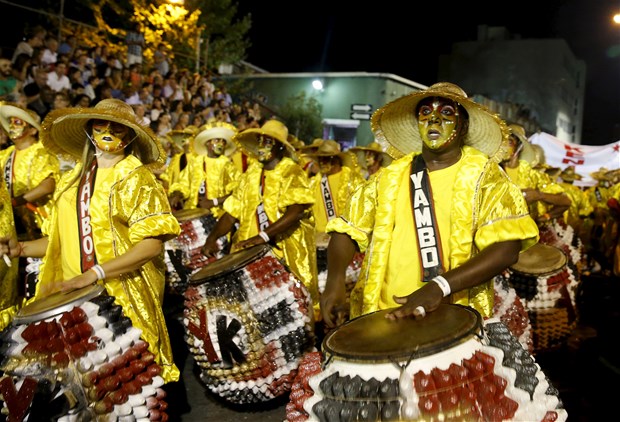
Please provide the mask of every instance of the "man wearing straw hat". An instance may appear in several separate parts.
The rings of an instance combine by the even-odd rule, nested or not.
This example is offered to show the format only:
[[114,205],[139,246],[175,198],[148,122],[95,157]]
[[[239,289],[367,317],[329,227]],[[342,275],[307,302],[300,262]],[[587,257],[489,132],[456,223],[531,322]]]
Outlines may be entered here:
[[236,148],[231,138],[238,132],[234,126],[225,122],[213,122],[202,126],[197,135],[191,140],[193,153],[189,159],[187,167],[180,172],[178,181],[170,187],[169,195],[171,206],[176,209],[193,209],[198,208],[211,209],[213,214],[217,218],[223,214],[221,206],[237,184],[241,173],[229,157]]
[[372,176],[376,175],[378,171],[384,167],[386,167],[391,163],[393,159],[390,155],[386,153],[378,142],[374,141],[366,146],[357,146],[350,149],[351,152],[356,154],[357,161],[360,166],[363,177],[367,180]]
[[45,237],[33,241],[17,242],[15,238],[0,238],[0,253],[7,253],[10,257],[23,256],[43,257],[43,261],[34,301],[56,291],[66,291],[97,283],[103,286],[142,334],[162,371],[161,375],[166,382],[179,380],[179,371],[174,363],[167,329],[162,309],[165,280],[163,257],[163,243],[180,234],[179,223],[172,213],[163,187],[156,179],[151,169],[161,166],[165,158],[161,145],[151,130],[138,124],[131,106],[118,99],[104,99],[92,108],[65,108],[50,112],[42,124],[42,142],[50,152],[69,156],[77,162],[75,168],[62,176],[54,197],[54,205],[44,228]]
[[487,109],[471,100],[460,87],[450,83],[441,82],[393,101],[376,111],[371,122],[376,137],[390,145],[389,153],[398,158],[375,178],[362,186],[349,201],[349,206],[342,216],[329,222],[326,230],[332,235],[328,249],[328,276],[326,288],[321,298],[321,311],[327,327],[342,323],[345,299],[345,268],[358,247],[366,255],[358,281],[350,296],[350,318],[383,309],[396,308],[386,314],[388,318],[423,317],[445,301],[474,307],[484,317],[492,316],[494,291],[492,278],[519,260],[519,253],[538,242],[538,231],[519,189],[511,182],[493,159],[508,131],[505,122]]
[[158,176],[162,182],[167,192],[173,184],[177,182],[180,176],[180,172],[186,167],[189,160],[193,155],[191,145],[191,141],[198,131],[196,126],[191,125],[181,130],[174,130],[170,131],[165,135],[171,143],[171,156],[167,159],[165,168]]
[[229,233],[238,222],[238,227],[232,239],[231,252],[258,245],[268,243],[276,255],[284,260],[289,268],[304,284],[312,297],[315,313],[318,317],[318,288],[314,220],[312,213],[314,196],[309,186],[309,181],[302,168],[294,161],[296,157],[294,147],[287,141],[288,129],[282,122],[275,120],[267,120],[261,128],[252,128],[239,132],[232,140],[255,161],[240,178],[239,184],[224,202],[223,207],[225,211],[209,234],[202,250],[205,255],[214,256],[218,249],[217,239]]
[[56,186],[60,171],[60,163],[57,156],[49,152],[39,141],[40,117],[34,112],[23,108],[15,104],[0,103],[0,122],[14,145],[0,151],[0,163],[4,170],[5,182],[8,188],[14,209],[15,219],[18,236],[22,239],[32,239],[40,236],[40,229],[49,210],[49,203]]

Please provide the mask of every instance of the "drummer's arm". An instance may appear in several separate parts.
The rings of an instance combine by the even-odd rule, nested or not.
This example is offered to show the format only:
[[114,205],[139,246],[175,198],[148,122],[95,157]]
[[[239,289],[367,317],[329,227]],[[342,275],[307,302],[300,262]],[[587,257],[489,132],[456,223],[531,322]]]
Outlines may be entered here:
[[237,246],[240,249],[247,248],[261,244],[268,243],[274,239],[280,234],[285,232],[298,223],[304,216],[306,209],[310,208],[311,204],[294,204],[289,206],[288,206],[283,216],[266,228],[260,234],[238,243]]
[[323,319],[328,328],[334,327],[344,322],[346,310],[346,290],[345,285],[347,268],[357,250],[357,244],[353,241],[349,235],[332,231],[327,250],[327,277],[325,289],[320,298],[320,306]]
[[0,237],[0,255],[6,254],[11,258],[25,257],[42,258],[46,252],[48,244],[48,238],[44,237],[39,239],[28,241],[19,241],[14,237]]
[[[478,285],[488,281],[517,262],[521,248],[521,240],[510,240],[512,241],[497,242],[487,247],[459,267],[448,271],[442,275],[447,282],[451,293],[458,292]],[[424,286],[407,296],[393,298],[396,302],[403,305],[387,315],[391,318],[399,318],[418,315],[414,311],[418,306],[422,306],[427,313],[434,311],[440,306],[444,297],[444,293],[439,284],[433,281],[428,281]]]
[[220,217],[211,231],[207,237],[206,241],[201,250],[201,254],[208,256],[212,256],[220,250],[217,244],[217,240],[221,237],[229,233],[232,229],[234,225],[238,220],[230,214],[226,212]]

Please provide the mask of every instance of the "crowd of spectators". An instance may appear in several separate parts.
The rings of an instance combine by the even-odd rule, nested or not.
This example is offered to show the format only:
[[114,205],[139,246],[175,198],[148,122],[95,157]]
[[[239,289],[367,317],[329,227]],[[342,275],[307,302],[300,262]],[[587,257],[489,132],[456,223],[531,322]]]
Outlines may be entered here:
[[0,100],[22,105],[34,111],[43,119],[50,110],[62,107],[89,107],[106,98],[118,98],[131,105],[144,123],[152,128],[158,136],[164,137],[170,130],[184,130],[189,124],[198,127],[214,120],[232,123],[240,130],[250,127],[260,127],[267,116],[262,116],[260,104],[252,101],[234,101],[222,80],[215,78],[213,73],[199,74],[179,67],[167,52],[165,43],[159,44],[154,52],[152,63],[140,62],[134,59],[128,61],[128,53],[114,54],[106,44],[87,48],[81,45],[75,36],[69,34],[62,41],[44,27],[37,26],[28,30],[23,39],[11,50],[5,49],[0,56]]

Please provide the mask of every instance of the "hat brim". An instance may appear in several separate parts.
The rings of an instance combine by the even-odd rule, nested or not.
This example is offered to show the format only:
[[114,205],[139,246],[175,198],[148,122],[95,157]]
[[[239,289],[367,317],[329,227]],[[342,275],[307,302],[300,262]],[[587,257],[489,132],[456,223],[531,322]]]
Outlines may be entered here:
[[269,131],[266,131],[261,128],[250,128],[236,134],[233,138],[233,142],[247,153],[251,158],[258,159],[258,138],[261,136],[268,136],[276,140],[285,146],[285,155],[298,162],[298,157],[295,149],[287,140],[282,138],[276,134]]
[[152,130],[126,118],[123,114],[107,109],[85,108],[62,108],[64,109],[52,110],[46,117],[42,125],[42,132],[41,137],[43,144],[50,152],[66,156],[75,159],[80,159],[86,142],[89,142],[86,131],[88,121],[95,119],[107,120],[124,125],[132,129],[136,136],[132,142],[137,144],[142,163],[156,167],[163,165],[165,158],[165,153],[161,144]]
[[233,136],[237,133],[234,129],[226,127],[214,127],[200,132],[192,139],[193,151],[199,155],[208,155],[208,150],[206,144],[210,139],[223,139],[226,141],[226,145],[224,153],[227,156],[231,156],[237,147],[232,140]]
[[7,103],[2,103],[4,104],[0,104],[0,123],[5,131],[8,133],[9,131],[9,121],[11,117],[16,117],[20,119],[25,121],[39,131],[41,127],[40,122],[35,116],[22,108],[18,106]]
[[464,144],[474,147],[495,160],[499,160],[498,153],[503,140],[508,136],[509,130],[506,124],[499,116],[483,106],[465,97],[441,90],[434,90],[429,89],[415,92],[399,98],[378,109],[371,118],[371,127],[377,138],[390,144],[397,151],[388,153],[396,158],[407,154],[421,151],[423,144],[417,123],[417,117],[415,111],[419,102],[427,97],[438,97],[447,98],[461,104],[469,114],[469,128],[464,140]]
[[361,168],[366,169],[366,159],[365,155],[367,151],[378,153],[382,157],[382,161],[381,166],[386,168],[393,161],[393,157],[386,153],[387,152],[379,151],[375,148],[361,147],[354,147],[348,150],[357,156],[357,161]]
[[344,151],[346,152],[332,153],[319,152],[307,153],[303,155],[316,159],[320,157],[331,157],[335,156],[339,157],[342,161],[342,165],[349,167],[353,167],[354,163],[354,158],[351,154],[355,153]]

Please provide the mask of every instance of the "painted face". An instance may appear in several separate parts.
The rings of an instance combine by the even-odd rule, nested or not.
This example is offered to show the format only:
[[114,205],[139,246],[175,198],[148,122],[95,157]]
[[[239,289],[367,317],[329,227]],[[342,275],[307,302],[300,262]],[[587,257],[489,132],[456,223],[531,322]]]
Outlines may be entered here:
[[122,124],[105,120],[94,120],[92,126],[92,136],[91,140],[96,147],[101,150],[107,152],[117,152],[122,150],[132,141],[127,141],[126,139],[130,129],[126,126]]
[[371,167],[377,163],[378,159],[378,153],[373,151],[365,151],[365,159],[366,165],[367,167]]
[[17,117],[9,117],[9,136],[11,140],[15,140],[19,139],[24,136],[26,130],[28,126],[27,122]]
[[457,105],[454,101],[445,98],[435,97],[429,97],[421,101],[418,110],[418,127],[424,144],[431,150],[438,150],[450,144],[456,137],[458,130],[458,125],[460,120]]
[[506,144],[507,146],[505,153],[502,157],[502,161],[507,161],[511,159],[514,155],[519,153],[522,148],[522,144],[519,141],[514,135],[510,135]]
[[332,170],[333,166],[332,161],[332,156],[328,156],[324,157],[319,157],[318,162],[319,160],[319,168],[321,173],[324,174],[329,174]]
[[257,148],[258,160],[260,162],[268,162],[274,157],[273,150],[276,145],[277,141],[270,137],[269,136],[261,135],[258,140],[258,150]]
[[207,147],[211,150],[213,154],[219,157],[223,154],[225,146],[226,146],[226,140],[221,138],[214,138],[216,139],[212,139],[207,142]]

